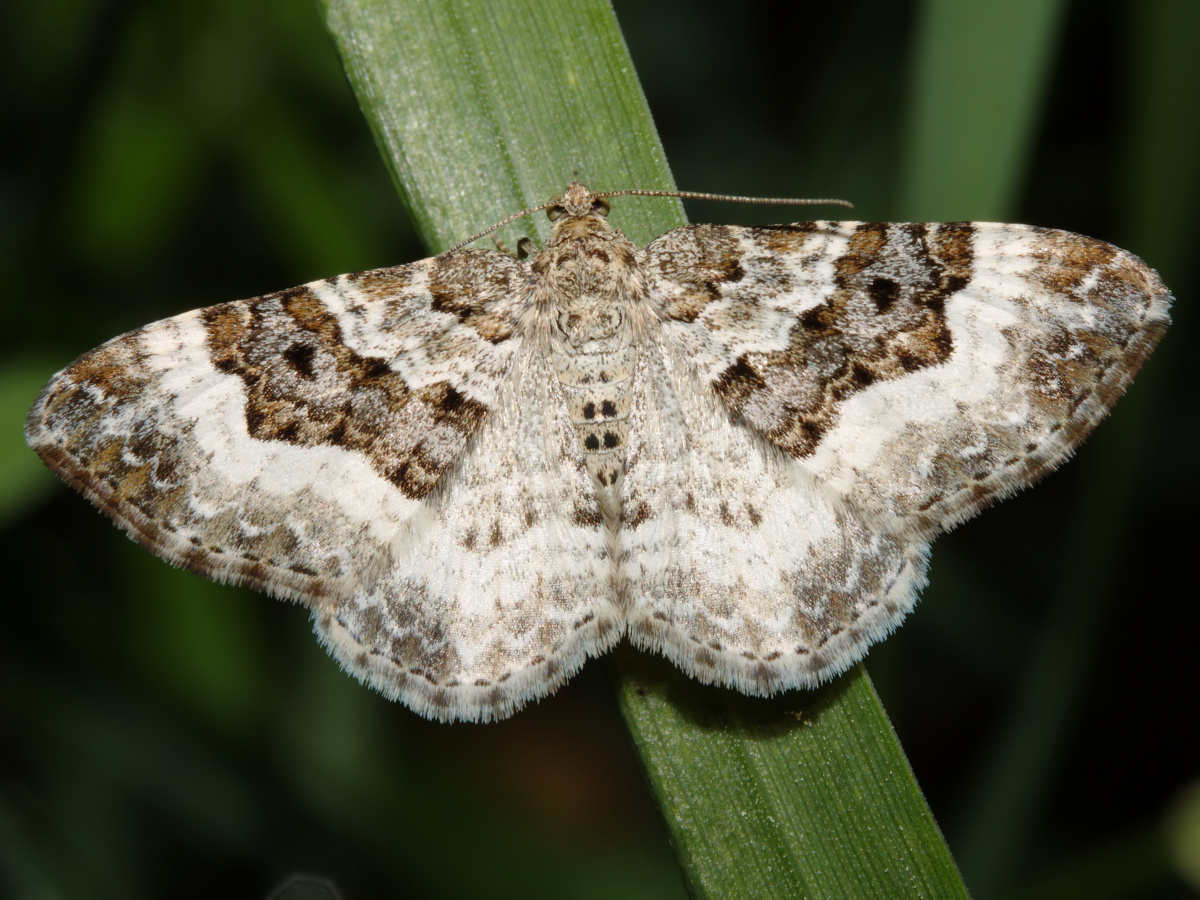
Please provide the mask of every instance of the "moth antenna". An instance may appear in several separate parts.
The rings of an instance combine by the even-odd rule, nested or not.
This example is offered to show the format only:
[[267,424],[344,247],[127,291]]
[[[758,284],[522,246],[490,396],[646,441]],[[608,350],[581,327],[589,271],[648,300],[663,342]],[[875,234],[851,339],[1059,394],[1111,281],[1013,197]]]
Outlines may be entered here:
[[[638,189],[626,189],[614,191],[591,192],[591,197],[604,198],[626,196],[669,197],[744,203],[759,205],[789,205],[793,206],[832,205],[853,208],[853,203],[844,200],[829,198],[767,198],[697,192]],[[447,249],[444,253],[454,252],[518,219],[549,207],[553,201],[548,201],[511,215],[489,227]]]
[[488,235],[515,220],[547,208],[552,201],[548,201],[541,204],[525,209],[506,218],[449,248],[443,253],[449,253],[458,250],[480,238]]
[[853,208],[853,202],[832,198],[770,198],[683,191],[632,189],[614,191],[594,192],[592,196],[600,198],[632,196],[669,197],[744,203],[758,205],[791,205],[795,206],[832,205]]

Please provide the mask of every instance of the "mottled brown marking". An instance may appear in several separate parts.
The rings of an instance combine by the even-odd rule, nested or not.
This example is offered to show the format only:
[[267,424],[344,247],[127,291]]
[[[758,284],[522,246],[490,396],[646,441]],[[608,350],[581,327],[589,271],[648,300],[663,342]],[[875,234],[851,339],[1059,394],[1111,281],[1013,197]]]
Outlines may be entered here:
[[670,297],[665,312],[669,318],[685,322],[692,322],[719,291],[721,285],[739,282],[746,275],[740,261],[741,253],[732,229],[722,225],[693,225],[688,228],[693,242],[686,253],[662,252],[656,258],[660,273],[683,289],[681,294]]
[[[1031,278],[1055,294],[1063,294],[1065,299],[1083,300],[1079,290],[1091,275],[1104,273],[1112,282],[1107,289],[1099,292],[1110,296],[1120,292],[1116,285],[1129,284],[1129,276],[1135,274],[1128,266],[1122,266],[1115,273],[1107,268],[1122,251],[1104,242],[1065,232],[1046,229],[1031,229],[1041,238],[1038,249],[1030,255],[1041,264]],[[1137,287],[1144,289],[1144,282]]]
[[[779,352],[745,352],[713,381],[713,389],[727,405],[779,447],[796,457],[808,457],[838,420],[840,408],[850,397],[871,385],[944,362],[954,349],[944,311],[945,301],[970,281],[972,258],[971,228],[966,225],[894,225],[870,223],[861,225],[850,238],[846,253],[835,262],[837,288],[825,303],[806,311],[792,330],[789,348]],[[803,242],[811,233],[808,226],[789,234],[787,226],[750,230],[759,242],[773,247],[787,240]],[[764,393],[774,402],[757,402]]]
[[[251,301],[217,306],[203,314],[215,367],[244,381],[247,399],[245,414],[248,433],[259,440],[278,440],[301,446],[332,445],[364,455],[379,474],[414,499],[427,497],[485,419],[486,408],[443,381],[412,390],[381,358],[360,356],[344,344],[336,319],[308,288],[299,288]],[[369,276],[361,277],[359,288],[370,291]]]
[[653,518],[653,512],[649,506],[644,502],[639,502],[631,513],[626,509],[623,514],[625,528],[636,529],[646,522]]
[[763,248],[771,254],[784,258],[802,255],[809,236],[819,229],[818,223],[809,222],[786,225],[770,225],[753,229],[755,236]]
[[733,408],[739,408],[758,392],[768,389],[766,382],[757,370],[750,363],[747,356],[743,355],[732,365],[723,371],[713,385],[714,391],[726,401]]
[[591,529],[598,529],[604,526],[604,518],[598,507],[594,503],[586,507],[578,504],[573,507],[571,521],[576,526]]
[[[481,265],[478,251],[443,254],[430,260],[428,288],[432,311],[455,316],[461,324],[473,330],[484,340],[492,344],[499,344],[514,336],[513,323],[504,310],[504,304],[495,302],[510,295],[518,286],[512,283],[512,269],[506,265]],[[385,297],[397,288],[393,270],[384,269],[357,274],[356,286],[365,293]]]

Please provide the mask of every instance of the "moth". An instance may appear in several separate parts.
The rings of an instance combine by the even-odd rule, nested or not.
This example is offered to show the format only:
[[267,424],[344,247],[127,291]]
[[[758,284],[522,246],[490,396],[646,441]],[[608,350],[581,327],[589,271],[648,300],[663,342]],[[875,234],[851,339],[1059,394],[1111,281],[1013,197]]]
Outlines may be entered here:
[[622,638],[667,657],[699,680],[758,695],[815,685],[847,669],[902,621],[924,584],[931,540],[1056,467],[1083,441],[1128,385],[1168,326],[1169,292],[1139,258],[1101,241],[1061,231],[1005,224],[882,224],[823,221],[759,227],[696,224],[672,230],[639,249],[607,221],[610,196],[574,182],[545,205],[552,235],[530,260],[486,249],[457,249],[407,265],[351,274],[167,318],[109,341],[52,377],[28,415],[25,438],[46,464],[154,554],[216,580],[244,584],[308,606],[320,640],[351,674],[423,715],[442,720],[497,720],[551,691]]

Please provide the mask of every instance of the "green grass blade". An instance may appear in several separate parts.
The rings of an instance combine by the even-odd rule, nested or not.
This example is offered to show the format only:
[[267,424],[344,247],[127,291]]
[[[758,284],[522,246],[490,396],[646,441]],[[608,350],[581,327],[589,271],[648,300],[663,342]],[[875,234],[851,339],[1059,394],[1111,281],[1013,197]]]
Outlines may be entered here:
[[624,647],[617,650],[621,708],[638,745],[694,895],[714,897],[964,897],[968,896],[868,677],[861,666],[826,688],[763,700],[700,685],[660,659]]
[[[327,18],[367,117],[420,230],[431,249],[441,249],[519,209],[543,201],[573,176],[595,188],[670,187],[670,174],[611,9],[601,1],[520,5],[499,0],[468,4],[326,0]],[[624,648],[613,657],[622,707],[674,839],[688,884],[696,896],[846,897],[897,896],[964,897],[965,889],[866,676],[859,668],[828,690],[761,701],[697,685],[662,660]],[[628,199],[614,206],[613,220],[638,243],[683,222],[681,208],[672,201]],[[546,225],[541,215],[509,227],[504,240]]]
[[[659,143],[610,8],[604,2],[519,4],[396,3],[389,0],[326,0],[328,24],[337,41],[353,85],[401,193],[429,247],[440,250],[520,209],[545,201],[573,177],[597,189],[622,186],[669,187],[671,181]],[[670,201],[624,203],[620,221],[630,237],[639,243],[682,221],[681,206]],[[513,225],[522,234],[544,226],[544,214]]]

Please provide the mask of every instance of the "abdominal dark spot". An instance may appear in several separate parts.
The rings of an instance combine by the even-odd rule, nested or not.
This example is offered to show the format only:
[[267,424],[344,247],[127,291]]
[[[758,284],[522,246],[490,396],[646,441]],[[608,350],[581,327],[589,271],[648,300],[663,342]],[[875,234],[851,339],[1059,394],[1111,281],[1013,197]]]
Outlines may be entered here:
[[612,449],[618,446],[619,442],[618,437],[611,432],[606,432],[604,435],[604,447],[607,449]]
[[603,400],[601,406],[601,412],[604,417],[611,417],[615,416],[617,411],[614,403],[610,400]]
[[597,451],[600,447],[600,442],[598,437],[593,434],[589,434],[585,440],[585,448],[591,451]]
[[594,418],[596,413],[595,406],[592,402],[588,402],[583,408],[582,410],[584,418],[590,420]]

